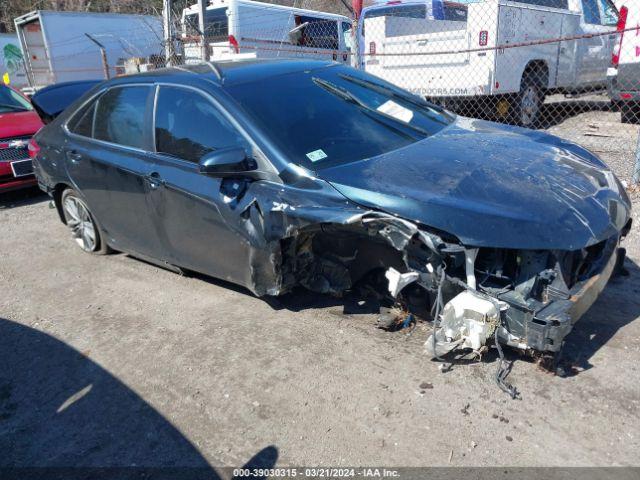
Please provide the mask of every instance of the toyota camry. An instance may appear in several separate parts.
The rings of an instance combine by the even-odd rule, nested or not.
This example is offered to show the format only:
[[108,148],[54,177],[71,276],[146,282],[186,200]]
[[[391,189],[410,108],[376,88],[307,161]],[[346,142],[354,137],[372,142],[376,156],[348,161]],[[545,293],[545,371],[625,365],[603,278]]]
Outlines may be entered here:
[[[591,306],[625,255],[618,245],[630,227],[630,202],[618,179],[596,155],[577,145],[545,133],[456,116],[369,74],[332,62],[300,60],[251,60],[194,65],[127,76],[96,84],[51,121],[32,141],[35,171],[41,188],[52,196],[61,219],[81,249],[90,253],[124,252],[171,269],[196,271],[244,286],[257,295],[280,295],[298,285],[317,292],[341,295],[364,283],[409,310],[420,307],[440,323],[426,346],[434,357],[461,348],[478,352],[488,343],[498,342],[529,351],[557,353],[576,320]],[[40,93],[33,101],[46,111],[47,92]]]

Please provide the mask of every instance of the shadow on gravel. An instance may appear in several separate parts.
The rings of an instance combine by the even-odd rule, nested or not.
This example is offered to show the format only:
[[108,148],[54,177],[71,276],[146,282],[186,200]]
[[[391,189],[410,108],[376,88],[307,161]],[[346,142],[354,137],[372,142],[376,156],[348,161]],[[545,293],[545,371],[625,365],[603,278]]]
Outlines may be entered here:
[[47,201],[49,198],[46,194],[37,187],[31,187],[0,194],[0,210],[35,204]]
[[[572,117],[585,113],[597,111],[608,112],[614,111],[615,108],[610,100],[605,98],[596,100],[592,99],[591,100],[576,98],[567,98],[560,101],[550,101],[542,105],[539,118],[533,129],[546,129],[557,125]],[[495,115],[494,107],[484,103],[476,104],[472,103],[456,107],[452,107],[452,111],[460,115],[506,124],[514,124],[512,120],[507,116],[502,118]]]
[[566,340],[562,355],[562,363],[573,368],[566,369],[569,375],[574,375],[583,370],[587,370],[593,367],[590,360],[598,350],[609,342],[621,328],[640,318],[640,267],[635,263],[627,258],[624,265],[628,272],[628,276],[621,276],[611,279],[609,283],[601,295],[584,317],[577,322]]
[[539,122],[537,128],[546,129],[557,125],[571,117],[584,113],[596,111],[609,112],[613,110],[612,103],[608,100],[590,100],[569,99],[559,102],[547,103],[542,106]]
[[[0,462],[0,478],[76,478],[109,479],[113,478],[196,479],[220,479],[219,475],[182,433],[134,392],[86,356],[51,336],[31,328],[0,318]],[[278,449],[269,445],[256,454],[244,467],[259,468],[272,468],[278,459]]]

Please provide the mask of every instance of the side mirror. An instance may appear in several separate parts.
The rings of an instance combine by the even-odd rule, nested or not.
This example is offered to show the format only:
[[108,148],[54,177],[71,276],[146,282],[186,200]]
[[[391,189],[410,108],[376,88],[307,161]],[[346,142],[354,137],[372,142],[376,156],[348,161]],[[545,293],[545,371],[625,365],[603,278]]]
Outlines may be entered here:
[[235,147],[231,147],[213,151],[203,156],[199,163],[199,171],[204,174],[217,177],[242,176],[248,173],[256,170],[255,162],[248,157],[244,148]]

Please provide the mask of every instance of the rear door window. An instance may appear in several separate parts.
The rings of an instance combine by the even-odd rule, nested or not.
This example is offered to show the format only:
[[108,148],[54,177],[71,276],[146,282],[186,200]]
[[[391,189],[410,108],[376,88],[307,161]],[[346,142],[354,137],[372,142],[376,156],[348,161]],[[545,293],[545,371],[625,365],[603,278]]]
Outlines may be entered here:
[[220,148],[241,146],[250,152],[250,147],[247,141],[208,98],[198,92],[183,88],[162,86],[159,92],[155,115],[155,136],[156,152],[196,163],[206,154]]
[[301,30],[297,41],[297,45],[315,48],[337,50],[339,45],[338,28],[337,21],[328,19],[307,16],[295,15],[295,22],[296,26],[306,25]]
[[125,87],[114,87],[103,94],[98,101],[94,125],[94,138],[116,144],[131,147],[145,149],[144,122],[147,102],[152,87],[146,86],[127,86]]
[[87,137],[93,137],[93,125],[96,103],[96,101],[92,101],[90,104],[79,111],[69,124],[69,130],[75,134]]
[[443,5],[442,18],[436,17],[435,13],[435,3],[434,6],[434,19],[440,19],[450,21],[457,21],[466,22],[468,14],[467,6],[457,3],[448,2],[444,2]]

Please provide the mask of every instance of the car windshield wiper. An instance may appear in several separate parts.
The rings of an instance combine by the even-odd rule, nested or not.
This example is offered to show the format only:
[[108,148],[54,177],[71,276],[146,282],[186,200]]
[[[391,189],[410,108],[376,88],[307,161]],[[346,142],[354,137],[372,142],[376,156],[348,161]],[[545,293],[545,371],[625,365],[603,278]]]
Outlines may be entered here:
[[0,103],[0,108],[7,108],[13,111],[30,111],[30,109],[22,106],[9,104]]
[[[339,74],[340,77],[348,81],[383,94],[390,95],[393,97],[419,107],[422,109],[426,108],[445,115],[449,117],[450,115],[442,108],[425,100],[408,95],[404,95],[392,89],[376,83],[350,76],[351,75]],[[435,121],[444,125],[448,125],[447,122],[439,118],[430,111],[427,116]]]
[[364,111],[391,121],[402,126],[413,130],[426,137],[431,136],[431,133],[419,127],[398,119],[393,116],[380,111],[368,105],[353,94],[347,90],[332,83],[314,76],[311,80],[322,88],[339,97],[362,108]]

